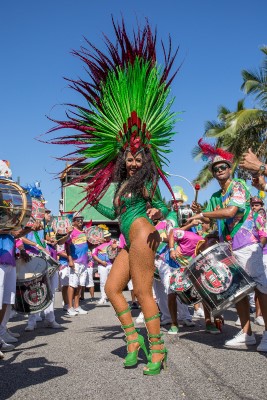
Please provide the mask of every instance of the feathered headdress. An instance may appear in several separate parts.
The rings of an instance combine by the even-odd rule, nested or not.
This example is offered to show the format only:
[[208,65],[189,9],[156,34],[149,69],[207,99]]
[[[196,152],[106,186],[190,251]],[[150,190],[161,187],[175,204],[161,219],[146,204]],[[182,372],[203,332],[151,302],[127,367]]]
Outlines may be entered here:
[[198,146],[199,146],[202,152],[202,159],[205,161],[209,161],[210,163],[210,169],[216,163],[220,162],[224,162],[228,164],[231,168],[231,166],[233,162],[233,154],[221,148],[218,148],[208,143],[204,142],[202,138],[198,141]]
[[80,58],[86,65],[90,82],[80,79],[75,81],[67,79],[70,83],[70,87],[80,93],[88,103],[88,108],[72,104],[72,113],[67,115],[68,121],[55,121],[58,125],[49,131],[67,128],[77,130],[78,133],[53,139],[49,143],[77,145],[77,150],[60,159],[73,162],[72,167],[88,160],[88,164],[83,169],[77,179],[72,180],[71,185],[84,181],[88,182],[86,198],[86,204],[97,204],[108,188],[112,179],[112,175],[118,155],[123,150],[128,150],[135,154],[145,148],[149,150],[160,175],[168,186],[165,174],[162,170],[162,165],[167,163],[167,158],[163,155],[170,152],[169,146],[174,134],[173,129],[177,118],[175,113],[170,111],[174,100],[169,98],[170,92],[170,84],[178,70],[168,79],[178,48],[172,56],[171,39],[167,51],[162,43],[165,63],[163,67],[158,65],[156,59],[156,31],[154,35],[147,21],[144,28],[133,33],[133,41],[127,34],[124,22],[119,26],[112,20],[117,42],[114,44],[104,35],[107,50],[107,54],[103,53],[90,42],[86,40],[89,50],[83,47],[78,51],[73,51],[74,55]]

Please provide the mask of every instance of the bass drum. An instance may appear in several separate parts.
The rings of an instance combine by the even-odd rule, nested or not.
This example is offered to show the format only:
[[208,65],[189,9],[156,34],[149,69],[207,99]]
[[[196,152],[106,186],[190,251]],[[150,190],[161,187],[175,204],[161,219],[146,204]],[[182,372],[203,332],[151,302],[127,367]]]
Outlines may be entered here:
[[32,202],[31,197],[27,191],[13,181],[4,179],[0,179],[0,230],[12,230],[18,229],[26,225],[30,218],[32,211]]
[[17,274],[15,303],[14,308],[18,313],[27,314],[35,314],[47,308],[51,303],[53,298],[51,288],[50,280],[48,275],[47,262],[43,257],[35,256],[29,262],[25,262],[21,259],[16,260],[16,270]]

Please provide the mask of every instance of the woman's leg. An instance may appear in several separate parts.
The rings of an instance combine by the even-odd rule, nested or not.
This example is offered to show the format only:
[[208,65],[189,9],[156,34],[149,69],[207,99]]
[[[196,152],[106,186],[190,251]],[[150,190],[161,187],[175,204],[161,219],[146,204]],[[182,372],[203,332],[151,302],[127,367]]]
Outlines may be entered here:
[[[154,274],[154,270],[155,252],[160,241],[160,237],[159,234],[151,224],[146,219],[137,219],[132,225],[130,231],[130,238],[131,244],[129,252],[129,257],[130,273],[133,283],[135,294],[141,306],[146,321],[146,325],[150,339],[151,344],[154,342],[159,342],[160,332],[160,320],[158,307],[153,297],[152,289]],[[156,353],[152,352],[152,363],[157,362],[162,360],[165,355],[161,353]],[[153,350],[163,350],[163,344],[153,345]]]
[[[134,331],[132,317],[130,309],[128,304],[123,294],[123,291],[130,279],[129,266],[129,256],[127,251],[124,249],[119,253],[114,262],[105,285],[105,291],[120,321],[122,326],[131,326],[128,328],[123,328],[126,334],[130,332]],[[139,348],[140,346],[138,342],[128,344],[128,351],[132,352]],[[127,340],[129,341],[137,339],[138,334],[135,330],[132,335],[127,335]],[[119,314],[124,313],[121,315]]]

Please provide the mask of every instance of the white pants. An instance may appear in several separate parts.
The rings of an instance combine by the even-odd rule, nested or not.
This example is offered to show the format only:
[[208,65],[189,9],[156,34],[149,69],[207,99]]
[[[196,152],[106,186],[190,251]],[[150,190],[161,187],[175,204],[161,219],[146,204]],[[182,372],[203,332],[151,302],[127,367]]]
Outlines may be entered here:
[[69,268],[69,286],[76,288],[79,286],[85,286],[86,282],[87,271],[87,267],[83,264],[78,263],[74,262],[74,268]]
[[131,278],[130,281],[129,280],[127,287],[128,285],[128,290],[131,291],[133,290],[133,286]]
[[93,269],[92,267],[88,267],[87,270],[86,284],[85,286],[89,288],[92,287],[94,287],[93,273]]
[[107,297],[104,289],[107,278],[112,266],[111,264],[106,266],[98,265],[98,273],[100,277],[100,285],[101,299],[106,299]]
[[69,286],[69,272],[70,268],[69,266],[65,266],[65,267],[60,269],[59,272],[59,276],[61,287],[68,286]]
[[11,265],[0,264],[0,309],[2,309],[2,304],[14,304],[15,302],[16,284],[16,267]]
[[257,244],[253,244],[243,248],[233,251],[234,256],[239,264],[254,280],[257,284],[257,289],[262,293],[267,294],[267,276],[265,268],[263,263],[263,259],[262,248]]
[[[161,260],[154,261],[158,268],[159,274],[161,281],[154,280],[154,288],[158,302],[158,305],[162,314],[162,321],[171,319],[168,307],[168,299],[167,295],[171,293],[169,289],[169,285],[170,277],[172,273],[173,269],[169,265],[165,263]],[[191,320],[192,318],[190,314],[189,309],[187,305],[180,302],[179,298],[177,296],[177,305],[178,319],[181,320],[187,319]]]

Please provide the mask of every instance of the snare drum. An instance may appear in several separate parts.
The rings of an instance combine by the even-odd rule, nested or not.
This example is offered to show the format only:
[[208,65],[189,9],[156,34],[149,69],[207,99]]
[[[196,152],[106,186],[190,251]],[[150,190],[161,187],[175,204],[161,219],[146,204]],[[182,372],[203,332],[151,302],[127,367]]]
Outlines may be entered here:
[[179,226],[182,226],[186,224],[188,219],[193,216],[193,212],[189,205],[180,205],[177,211],[178,215],[178,222]]
[[195,304],[201,301],[201,298],[199,294],[196,290],[192,283],[188,278],[186,275],[186,268],[181,267],[181,268],[176,270],[171,274],[170,279],[170,290],[176,294],[179,298],[182,303],[188,305]]
[[205,305],[209,308],[213,315],[220,313],[224,309],[228,308],[234,303],[238,302],[254,290],[256,284],[253,280],[238,264],[231,251],[231,247],[229,243],[220,243],[212,246],[200,253],[190,264],[186,273],[188,277],[192,282],[194,286],[199,293]]
[[43,257],[35,256],[29,262],[25,262],[21,259],[16,260],[16,270],[17,274],[15,303],[14,307],[17,312],[24,314],[35,314],[47,308],[51,303],[53,298],[47,268],[47,262]]
[[19,228],[26,225],[31,215],[32,209],[32,202],[31,197],[27,191],[14,182],[10,180],[4,179],[0,179],[0,230],[10,230],[14,229]]

